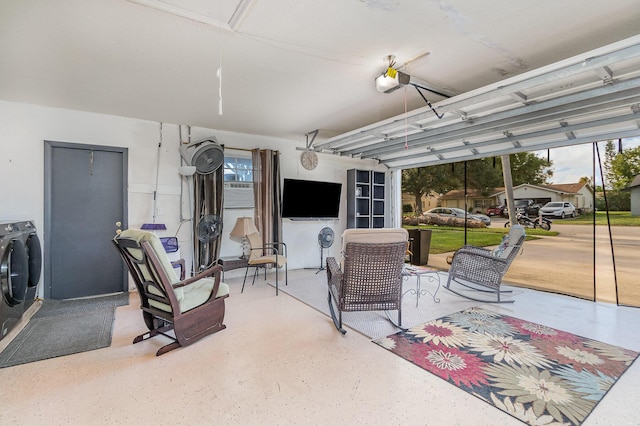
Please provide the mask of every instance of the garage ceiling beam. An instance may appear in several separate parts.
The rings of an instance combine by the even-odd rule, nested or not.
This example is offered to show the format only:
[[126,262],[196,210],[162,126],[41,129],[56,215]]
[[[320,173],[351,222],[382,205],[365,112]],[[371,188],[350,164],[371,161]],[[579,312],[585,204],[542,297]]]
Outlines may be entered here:
[[314,149],[338,154],[378,160],[393,169],[460,161],[523,151],[532,151],[614,138],[630,137],[639,129],[637,107],[640,102],[640,35],[586,53],[440,102],[433,106],[444,118],[439,120],[425,107],[341,135],[316,144]]

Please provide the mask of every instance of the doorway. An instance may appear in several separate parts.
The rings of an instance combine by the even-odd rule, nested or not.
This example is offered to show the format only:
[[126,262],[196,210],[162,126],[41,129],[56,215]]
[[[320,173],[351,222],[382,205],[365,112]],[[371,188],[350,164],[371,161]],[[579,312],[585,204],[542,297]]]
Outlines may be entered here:
[[111,241],[118,229],[127,229],[127,187],[128,149],[124,148],[45,141],[44,270],[44,299],[70,299],[122,292],[128,289],[127,271]]

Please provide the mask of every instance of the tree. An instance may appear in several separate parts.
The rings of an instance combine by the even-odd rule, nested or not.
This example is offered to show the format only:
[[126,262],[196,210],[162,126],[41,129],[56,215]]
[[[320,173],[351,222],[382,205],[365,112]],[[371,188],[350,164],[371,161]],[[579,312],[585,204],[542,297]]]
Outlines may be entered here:
[[[553,163],[532,153],[523,152],[510,155],[511,171],[513,185],[527,184],[540,185],[547,183],[547,180],[554,174],[550,168]],[[481,194],[487,196],[497,187],[504,185],[502,169],[502,161],[498,158],[491,157],[467,162],[467,184],[469,188],[479,190]],[[457,165],[461,163],[456,163],[456,170],[463,170]],[[463,176],[461,171],[458,175]]]
[[467,162],[467,187],[478,190],[483,196],[487,196],[494,192],[495,188],[503,185],[503,178],[501,168],[497,167],[497,161],[495,168],[493,158],[484,158]]
[[515,186],[523,184],[541,185],[546,184],[548,180],[553,176],[553,170],[551,169],[553,162],[543,158],[539,157],[533,153],[525,152],[515,153],[510,155],[511,170],[513,185]]
[[612,162],[616,155],[615,147],[612,141],[608,140],[605,146],[605,154],[604,163],[602,168],[603,174],[606,179],[606,181],[609,185],[609,188],[612,188],[611,184],[615,179],[612,168]]
[[621,190],[627,187],[634,178],[635,176],[640,175],[640,147],[635,147],[637,148],[623,149],[621,152],[614,156],[610,163],[610,173],[611,177],[608,176],[611,185],[614,189]]
[[449,164],[442,164],[433,166],[408,169],[402,171],[402,191],[410,194],[414,196],[417,215],[422,215],[422,196],[434,193],[441,194],[457,187],[459,183],[459,179],[452,171],[452,166]]

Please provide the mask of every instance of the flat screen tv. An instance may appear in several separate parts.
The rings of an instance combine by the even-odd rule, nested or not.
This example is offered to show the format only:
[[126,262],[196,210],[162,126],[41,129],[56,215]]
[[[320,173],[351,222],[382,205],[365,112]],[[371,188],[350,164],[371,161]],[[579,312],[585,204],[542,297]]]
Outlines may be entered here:
[[283,186],[282,213],[282,217],[294,220],[335,219],[339,218],[339,210],[342,183],[337,183],[303,180],[285,178]]

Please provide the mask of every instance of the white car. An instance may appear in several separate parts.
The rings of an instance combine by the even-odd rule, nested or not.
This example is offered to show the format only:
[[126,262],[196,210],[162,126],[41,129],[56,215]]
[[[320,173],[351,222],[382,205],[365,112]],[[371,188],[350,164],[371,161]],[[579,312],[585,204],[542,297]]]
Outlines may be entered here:
[[[425,215],[434,214],[440,216],[464,218],[465,216],[465,211],[461,209],[457,208],[443,207],[431,209],[423,214]],[[467,213],[466,216],[468,220],[475,220],[483,222],[488,227],[491,223],[491,218],[483,214],[477,214]]]
[[563,219],[566,217],[576,217],[576,210],[573,204],[569,202],[549,202],[542,207],[539,211],[542,216],[551,216],[558,217]]

